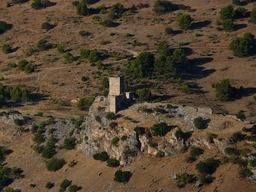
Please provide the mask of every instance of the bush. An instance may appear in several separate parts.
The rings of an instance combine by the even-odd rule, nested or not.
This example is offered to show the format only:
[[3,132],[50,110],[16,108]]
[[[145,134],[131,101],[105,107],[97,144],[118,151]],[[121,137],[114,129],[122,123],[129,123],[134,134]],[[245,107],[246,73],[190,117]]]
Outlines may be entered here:
[[224,7],[223,7],[219,13],[220,14],[220,18],[223,20],[229,19],[233,19],[234,15],[235,14],[233,5],[228,5]]
[[175,11],[174,5],[170,2],[166,0],[156,0],[153,6],[153,11],[158,14],[160,14],[158,15],[173,11],[174,9]]
[[2,48],[2,52],[5,54],[7,54],[12,52],[12,48],[11,45],[7,44],[3,44]]
[[242,57],[249,56],[253,54],[255,50],[254,49],[255,42],[254,35],[250,33],[245,33],[243,37],[238,37],[234,39],[233,39],[229,45],[229,49],[232,50],[234,55],[240,57]]
[[118,125],[117,122],[113,122],[115,121],[111,122],[110,122],[109,126],[112,128],[114,128]]
[[50,182],[47,182],[45,186],[45,188],[50,189],[53,187],[54,187],[54,183]]
[[49,30],[54,28],[54,25],[49,24],[51,23],[45,22],[41,25],[41,29],[44,29]]
[[183,139],[187,138],[186,137],[186,134],[179,128],[175,133],[175,137],[180,140]]
[[43,39],[40,39],[37,44],[38,45],[36,45],[39,50],[41,51],[46,50],[52,47],[48,44],[47,40]]
[[90,15],[90,12],[88,8],[85,3],[82,2],[76,5],[77,13],[79,15],[86,16]]
[[213,140],[215,137],[216,139],[218,135],[213,133],[208,132],[207,135],[207,139],[209,143],[213,143],[214,141]]
[[252,171],[248,168],[246,167],[239,167],[239,168],[238,172],[241,177],[249,177],[253,175]]
[[119,170],[115,172],[114,181],[120,182],[124,182],[124,183],[128,182],[132,175],[131,172],[127,171],[123,171]]
[[72,181],[65,179],[64,179],[60,185],[60,191],[63,191],[64,192],[68,186],[69,187],[71,185]]
[[115,113],[111,112],[108,112],[106,116],[106,117],[108,120],[112,120],[115,119]]
[[255,24],[256,24],[256,8],[253,8],[250,15],[250,21]]
[[25,122],[23,119],[14,119],[15,126],[16,125],[21,126],[26,123]]
[[185,184],[190,183],[194,182],[193,181],[193,175],[189,175],[188,173],[184,173],[180,176],[179,177],[179,181]]
[[244,140],[245,136],[246,135],[244,135],[240,132],[235,132],[232,134],[232,138],[237,141],[240,141]]
[[199,129],[202,129],[206,128],[204,121],[202,117],[198,117],[194,119],[194,123],[195,127]]
[[231,86],[229,82],[229,79],[222,79],[221,82],[214,84],[213,86],[216,90],[216,98],[221,101],[226,102],[224,101],[229,101],[237,97],[238,90],[234,87]]
[[210,175],[207,176],[206,174],[200,174],[199,177],[199,181],[203,184],[209,184],[213,182],[213,177]]
[[137,135],[143,135],[145,132],[145,128],[136,126],[134,129],[134,131],[135,131]]
[[182,14],[178,16],[178,24],[181,28],[182,29],[186,30],[190,29],[192,22],[192,17],[191,19],[190,15],[186,14]]
[[216,170],[217,166],[218,168],[219,163],[218,161],[212,158],[210,158],[204,161],[200,161],[200,162],[196,164],[196,169],[202,174],[213,174]]
[[224,149],[225,154],[230,155],[234,155],[239,156],[240,154],[239,150],[235,148],[229,147],[228,147]]
[[78,109],[80,110],[84,110],[88,111],[90,107],[94,101],[95,98],[92,96],[91,96],[87,98],[82,98],[78,101],[77,106]]
[[55,171],[54,172],[58,170],[64,166],[65,162],[65,160],[63,159],[52,158],[46,165],[47,170],[51,171]]
[[190,152],[190,156],[195,157],[200,155],[203,154],[204,150],[200,148],[192,146]]
[[115,27],[116,24],[111,20],[110,19],[106,19],[102,21],[100,21],[100,24],[105,27]]
[[111,158],[107,160],[107,166],[112,167],[117,167],[121,164],[120,163],[117,159],[113,158]]
[[168,131],[168,127],[167,123],[163,122],[159,123],[157,123],[152,126],[151,130],[153,135],[156,136],[165,136]]
[[94,154],[93,157],[95,160],[106,161],[109,159],[109,156],[107,152],[106,151],[102,151],[104,152]]
[[121,3],[117,3],[115,4],[110,8],[109,17],[111,19],[117,19],[121,17],[125,10],[122,4]]
[[196,158],[191,156],[185,156],[184,161],[188,163],[192,163],[193,162],[197,159]]
[[0,34],[2,34],[6,31],[10,29],[9,25],[4,21],[0,21]]
[[42,157],[49,159],[53,157],[56,153],[55,147],[55,143],[56,143],[53,137],[50,137],[47,142],[46,147],[43,151],[42,153]]
[[68,190],[70,192],[75,192],[79,190],[81,190],[82,187],[80,187],[76,185],[71,185]]
[[235,11],[235,18],[243,18],[247,16],[247,10],[246,9],[242,7],[238,7]]
[[38,10],[38,9],[42,9],[47,7],[51,5],[52,3],[48,0],[34,0],[34,1],[31,5],[32,8]]
[[113,138],[111,142],[112,144],[113,145],[117,147],[118,145],[118,143],[120,139],[118,137],[114,137],[116,138]]
[[76,138],[72,137],[68,138],[67,137],[64,141],[63,148],[69,150],[74,149],[76,145]]
[[169,35],[172,34],[173,34],[174,30],[170,27],[166,27],[165,29],[165,33]]
[[233,21],[232,19],[227,19],[222,22],[222,26],[225,31],[230,32],[234,30],[234,26]]
[[246,117],[243,111],[241,109],[236,115],[237,118],[243,121],[244,119],[245,121]]
[[63,55],[63,57],[66,61],[70,63],[74,62],[75,58],[70,52],[65,52]]

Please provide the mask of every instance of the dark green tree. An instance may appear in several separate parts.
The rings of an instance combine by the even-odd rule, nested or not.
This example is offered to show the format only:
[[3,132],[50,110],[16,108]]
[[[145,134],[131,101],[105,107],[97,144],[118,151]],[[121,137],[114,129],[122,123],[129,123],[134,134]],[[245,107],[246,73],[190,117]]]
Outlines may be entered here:
[[223,20],[229,19],[233,19],[233,18],[235,14],[233,5],[228,5],[224,7],[223,7],[219,13],[220,14],[220,18]]
[[121,3],[117,3],[113,5],[110,10],[109,14],[109,18],[112,19],[116,19],[121,17],[125,10],[122,4]]
[[200,162],[196,164],[196,169],[200,172],[198,173],[205,174],[213,174],[216,170],[219,165],[219,162],[216,160],[212,158],[210,158],[204,161],[200,161]]
[[95,98],[92,96],[91,96],[87,98],[82,98],[78,101],[77,106],[78,109],[82,110],[86,110],[88,111],[91,105],[94,101]]
[[239,57],[243,57],[247,56],[252,55],[255,50],[254,51],[255,42],[254,35],[250,33],[245,33],[243,37],[238,37],[232,40],[230,44],[229,45],[229,49],[232,50],[234,55]]
[[194,124],[196,128],[200,129],[204,129],[206,127],[204,121],[202,117],[198,117],[194,119]]
[[230,79],[224,79],[219,83],[214,84],[214,88],[216,89],[216,98],[221,101],[230,101],[230,100],[234,99],[235,95],[236,89],[230,85],[229,80]]
[[47,41],[48,40],[42,39],[40,39],[37,44],[36,47],[37,45],[38,50],[43,51],[41,50],[46,50],[50,48],[50,46]]
[[123,171],[119,170],[115,172],[114,180],[118,182],[123,182],[125,183],[129,181],[132,175],[131,172],[127,171]]
[[64,149],[70,150],[75,148],[76,144],[76,138],[72,137],[68,138],[67,137],[64,141],[63,146]]
[[0,21],[0,34],[1,34],[8,30],[9,28],[8,24],[4,21]]
[[158,44],[157,51],[158,55],[161,55],[166,57],[171,55],[171,53],[169,47],[169,43],[168,45],[167,41],[160,41]]
[[52,159],[48,161],[50,162],[47,162],[46,166],[47,170],[51,171],[55,171],[54,172],[58,170],[64,166],[65,162],[65,160],[63,159],[52,158]]
[[90,12],[88,8],[85,3],[82,2],[80,3],[76,6],[78,16],[79,15],[86,16],[90,15]]
[[178,16],[178,25],[179,25],[181,29],[187,30],[190,29],[192,22],[193,21],[190,15],[188,14],[182,14]]
[[230,32],[234,30],[234,24],[232,19],[227,19],[222,22],[222,26],[225,31]]

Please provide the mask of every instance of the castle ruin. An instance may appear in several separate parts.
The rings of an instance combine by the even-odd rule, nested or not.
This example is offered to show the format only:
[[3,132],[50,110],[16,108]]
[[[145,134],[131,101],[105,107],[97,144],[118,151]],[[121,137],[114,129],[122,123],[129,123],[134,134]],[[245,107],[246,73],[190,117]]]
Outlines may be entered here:
[[122,76],[120,77],[109,77],[109,90],[108,101],[109,111],[112,112],[117,113],[121,108],[124,104],[132,100],[132,96],[130,92],[124,92],[124,77]]

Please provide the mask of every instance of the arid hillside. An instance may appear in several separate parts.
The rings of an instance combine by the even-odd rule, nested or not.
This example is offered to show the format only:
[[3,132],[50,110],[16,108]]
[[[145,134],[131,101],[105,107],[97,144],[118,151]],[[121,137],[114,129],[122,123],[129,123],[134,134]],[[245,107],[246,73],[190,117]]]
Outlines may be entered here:
[[[143,88],[149,88],[153,96],[151,101],[176,104],[184,107],[189,106],[196,108],[205,107],[211,108],[214,114],[235,115],[240,111],[244,115],[241,119],[246,121],[245,126],[252,127],[256,119],[256,96],[255,78],[256,62],[255,53],[256,47],[254,42],[251,53],[242,57],[235,56],[229,46],[234,39],[248,33],[256,36],[255,25],[251,20],[250,14],[256,6],[256,2],[252,0],[248,4],[244,1],[237,5],[232,4],[232,0],[210,0],[206,1],[198,0],[177,0],[171,1],[173,6],[170,11],[157,13],[155,6],[156,0],[124,0],[118,1],[123,7],[112,15],[113,6],[118,2],[111,0],[99,0],[92,4],[87,4],[88,9],[78,10],[79,3],[71,0],[53,0],[43,8],[35,9],[31,7],[34,0],[23,1],[15,0],[3,0],[0,4],[0,21],[6,22],[8,26],[1,23],[0,29],[0,85],[0,111],[18,110],[24,116],[31,117],[33,122],[37,125],[48,118],[55,118],[59,120],[85,119],[89,110],[80,110],[77,104],[80,99],[108,94],[108,77],[122,75],[126,78],[125,88],[133,92]],[[85,158],[80,151],[72,150],[59,150],[56,156],[62,158],[69,162],[75,159],[79,162],[71,169],[67,164],[57,172],[49,172],[45,167],[46,160],[33,150],[34,145],[33,134],[25,131],[16,137],[14,133],[20,133],[20,126],[3,123],[0,127],[0,146],[12,149],[12,153],[6,156],[5,163],[12,167],[21,167],[25,174],[25,178],[15,180],[11,185],[15,189],[22,189],[22,191],[46,191],[45,182],[53,181],[57,186],[48,191],[58,191],[61,181],[66,178],[72,180],[74,184],[82,186],[82,191],[162,191],[196,191],[194,184],[189,184],[178,190],[176,181],[171,178],[172,173],[183,173],[183,169],[194,174],[196,162],[189,164],[183,162],[184,153],[170,157],[158,158],[153,155],[139,154],[134,162],[121,170],[135,170],[128,184],[120,184],[113,181],[113,176],[116,169],[107,167],[105,163]],[[186,55],[185,64],[178,69],[178,75],[165,77],[162,73],[166,70],[154,71],[156,64],[152,65],[154,69],[148,69],[151,75],[140,77],[132,77],[134,71],[129,71],[132,64],[141,53],[150,52],[156,59],[159,55],[159,43],[165,41],[168,45],[167,52],[173,54],[175,50],[180,48]],[[237,174],[238,164],[229,163],[220,165],[214,175],[215,179],[212,184],[203,186],[200,191],[245,191],[255,191],[255,187]],[[230,84],[238,90],[234,97],[225,102],[219,100],[216,96],[216,84],[225,79],[229,79]],[[224,22],[220,14],[221,9],[229,4],[233,6],[232,30],[223,30]],[[234,132],[242,132],[242,126],[235,127],[233,130],[230,126],[228,130],[213,130],[217,134],[223,134],[221,138],[231,137]],[[179,24],[178,19],[181,14],[188,14],[192,18],[188,29],[183,29]],[[255,153],[251,142],[242,141],[233,145],[239,149],[250,148]],[[117,117],[117,123],[132,129],[137,125]],[[214,152],[204,147],[205,152],[199,159],[205,159],[213,156]],[[9,90],[18,85],[26,89],[22,94]],[[208,132],[207,128],[203,133],[196,133],[194,137],[205,137]],[[150,130],[150,125],[140,122],[139,126],[144,126]],[[128,112],[130,117],[135,114],[122,110],[123,117]],[[216,122],[221,127],[226,128],[226,123]],[[29,186],[33,183],[37,184],[34,189]],[[220,151],[215,158],[221,159]],[[29,123],[24,126],[30,130]],[[187,128],[180,127],[184,132]],[[239,15],[239,8],[243,16]],[[2,27],[7,28],[2,32]],[[47,146],[45,141],[42,146]]]

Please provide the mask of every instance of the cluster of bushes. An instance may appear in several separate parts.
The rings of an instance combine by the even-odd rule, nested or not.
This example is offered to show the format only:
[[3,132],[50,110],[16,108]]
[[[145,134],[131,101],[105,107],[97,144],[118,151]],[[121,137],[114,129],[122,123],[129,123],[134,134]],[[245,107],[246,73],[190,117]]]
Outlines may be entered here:
[[32,64],[27,61],[28,60],[23,59],[19,61],[17,68],[20,70],[24,71],[26,73],[31,73],[35,71],[36,70],[36,66],[30,65]]
[[86,49],[81,49],[80,52],[81,59],[82,58],[88,59],[90,62],[95,62],[99,60],[101,56],[100,52],[98,52],[95,48],[94,50]]
[[27,102],[30,98],[30,94],[28,89],[20,85],[10,86],[5,86],[1,84],[0,85],[0,107],[4,105],[5,105],[8,100],[11,100],[15,102]]

